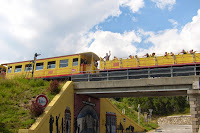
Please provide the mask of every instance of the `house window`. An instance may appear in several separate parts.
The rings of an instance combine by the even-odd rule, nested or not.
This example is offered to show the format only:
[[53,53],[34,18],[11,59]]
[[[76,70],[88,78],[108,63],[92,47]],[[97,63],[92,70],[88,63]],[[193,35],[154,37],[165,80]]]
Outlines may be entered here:
[[12,66],[9,66],[8,69],[7,73],[11,73],[12,69]]
[[64,59],[66,60],[60,60],[60,68],[64,67],[68,67],[68,59]]
[[15,73],[20,72],[21,72],[22,66],[23,65],[17,65],[19,66],[15,66]]
[[43,70],[43,63],[36,63],[36,70]]
[[78,58],[74,58],[73,61],[73,66],[78,66]]
[[32,64],[27,64],[26,63],[25,68],[26,73],[28,71],[32,71]]
[[56,61],[50,61],[52,62],[48,62],[48,64],[47,69],[51,69],[55,68],[56,64]]

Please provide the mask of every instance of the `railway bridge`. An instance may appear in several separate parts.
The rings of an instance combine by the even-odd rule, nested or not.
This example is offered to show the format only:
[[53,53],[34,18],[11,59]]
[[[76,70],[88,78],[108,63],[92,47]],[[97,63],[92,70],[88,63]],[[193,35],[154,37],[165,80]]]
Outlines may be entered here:
[[191,115],[192,119],[192,123],[193,133],[197,133],[199,130],[200,120],[200,101],[199,76],[182,76],[178,77],[165,77],[147,78],[133,79],[113,80],[93,81],[79,82],[75,82],[74,85],[74,90],[76,94],[82,94],[87,95],[98,98],[124,97],[141,97],[162,96],[182,96],[187,95],[189,96],[190,106]]

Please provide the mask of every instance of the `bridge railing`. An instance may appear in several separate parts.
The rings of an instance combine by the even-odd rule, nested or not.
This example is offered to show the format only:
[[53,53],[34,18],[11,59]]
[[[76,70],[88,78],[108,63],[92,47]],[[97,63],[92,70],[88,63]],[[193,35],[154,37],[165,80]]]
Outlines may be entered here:
[[125,69],[116,71],[110,70],[103,71],[99,70],[87,71],[80,72],[84,74],[78,75],[73,75],[72,73],[72,81],[76,82],[87,81],[95,81],[112,80],[131,79],[150,78],[170,77],[183,76],[189,76],[196,75],[200,75],[200,66],[195,65],[193,66],[172,66],[160,68],[152,68],[134,69]]

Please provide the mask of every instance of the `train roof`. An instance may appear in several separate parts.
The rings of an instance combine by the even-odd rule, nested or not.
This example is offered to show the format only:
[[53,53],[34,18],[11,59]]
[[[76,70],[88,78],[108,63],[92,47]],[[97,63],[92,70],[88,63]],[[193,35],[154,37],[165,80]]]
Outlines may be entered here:
[[[37,61],[49,59],[59,58],[64,57],[72,56],[79,55],[83,55],[87,57],[92,57],[93,55],[94,60],[95,60],[99,61],[100,59],[95,53],[91,52],[83,52],[85,53],[81,53],[69,55],[60,56],[52,57],[47,58],[37,59]],[[27,61],[22,61],[18,62],[6,63],[0,65],[6,65],[20,63],[28,62],[32,62],[34,60],[29,60]]]

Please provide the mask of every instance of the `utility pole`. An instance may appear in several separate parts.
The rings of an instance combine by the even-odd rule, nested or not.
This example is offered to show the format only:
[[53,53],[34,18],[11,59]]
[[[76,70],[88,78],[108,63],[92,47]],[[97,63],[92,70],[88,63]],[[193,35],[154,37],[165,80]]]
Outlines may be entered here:
[[153,109],[149,109],[150,115],[150,123],[152,120],[152,115]]
[[140,124],[140,117],[141,109],[140,104],[138,104],[138,124]]
[[38,56],[42,55],[40,54],[35,53],[34,56],[33,64],[32,73],[32,77],[33,79],[34,70],[37,57]]

